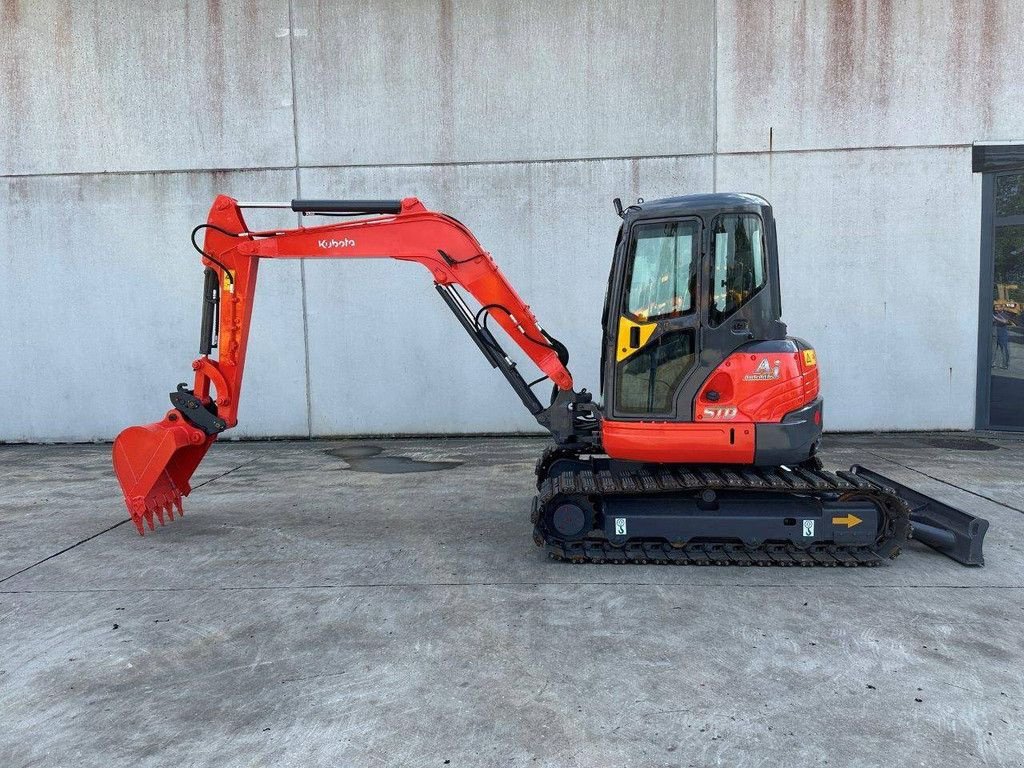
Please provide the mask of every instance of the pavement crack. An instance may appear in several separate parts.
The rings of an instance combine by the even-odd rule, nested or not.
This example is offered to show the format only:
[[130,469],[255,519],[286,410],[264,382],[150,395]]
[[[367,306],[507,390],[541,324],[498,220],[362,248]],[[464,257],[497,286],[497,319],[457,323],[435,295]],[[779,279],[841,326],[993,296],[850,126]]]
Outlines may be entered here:
[[1024,514],[1024,509],[1022,509],[984,494],[956,484],[956,483],[937,477],[884,455],[869,450],[868,453],[882,460],[892,463],[909,471],[914,472],[935,481],[957,489],[976,497],[984,499],[1000,506],[1016,512]]
[[659,710],[641,716],[644,719],[660,715],[677,714],[691,712],[690,708],[684,708],[680,709]]
[[243,463],[204,481],[192,486],[192,491],[209,484],[228,475],[233,473],[238,470],[256,462],[259,459],[255,457]]
[[131,520],[127,518],[99,532],[93,534],[65,548],[23,568],[1,579],[0,579],[1,584],[33,568],[59,556],[108,532],[117,528]]
[[304,682],[324,678],[330,678],[344,675],[348,673],[344,672],[326,673],[318,674],[304,677],[286,678],[279,681],[283,684],[297,682]]
[[[90,535],[15,572],[1,579],[1,584],[21,574],[105,534],[131,521],[130,516],[96,533]],[[192,490],[202,487],[256,461],[255,457],[214,477],[193,486]]]

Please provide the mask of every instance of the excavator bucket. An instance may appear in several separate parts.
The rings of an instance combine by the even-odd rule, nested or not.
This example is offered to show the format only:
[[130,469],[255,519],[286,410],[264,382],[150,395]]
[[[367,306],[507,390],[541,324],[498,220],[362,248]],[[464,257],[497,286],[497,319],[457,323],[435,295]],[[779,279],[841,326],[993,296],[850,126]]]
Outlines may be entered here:
[[140,535],[144,534],[144,523],[151,531],[155,529],[154,518],[164,525],[165,517],[172,521],[175,508],[179,516],[183,515],[182,498],[191,492],[189,480],[217,435],[208,436],[202,431],[186,423],[177,411],[170,411],[162,421],[144,426],[132,426],[122,431],[115,440],[113,448],[113,466],[123,492],[127,508]]

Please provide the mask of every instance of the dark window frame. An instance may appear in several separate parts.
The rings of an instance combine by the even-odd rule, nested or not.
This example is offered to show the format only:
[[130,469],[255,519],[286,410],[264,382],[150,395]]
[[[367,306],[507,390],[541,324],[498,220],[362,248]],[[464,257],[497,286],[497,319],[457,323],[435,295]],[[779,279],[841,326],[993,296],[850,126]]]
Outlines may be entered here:
[[[622,284],[623,287],[619,315],[640,323],[658,323],[691,316],[700,311],[699,301],[700,289],[702,223],[699,217],[688,216],[679,218],[639,220],[630,227],[627,255],[625,260]],[[639,232],[642,228],[667,224],[688,224],[693,226],[691,269],[696,279],[695,289],[691,296],[691,304],[689,309],[645,318],[641,318],[629,309],[629,302],[632,291],[632,280]]]
[[[697,263],[697,284],[693,310],[683,313],[666,315],[644,321],[657,326],[647,344],[655,344],[662,335],[682,330],[691,330],[695,354],[683,377],[683,383],[699,365],[700,353],[700,330],[706,321],[706,307],[701,300],[706,279],[706,253],[707,225],[705,217],[695,213],[684,215],[669,215],[636,219],[625,230],[620,230],[624,255],[615,262],[613,272],[617,294],[611,307],[616,313],[616,322],[607,324],[613,339],[617,339],[618,317],[627,317],[638,323],[634,315],[628,311],[629,291],[638,227],[653,224],[678,223],[691,223],[696,226],[695,244],[696,252],[694,256]],[[630,360],[617,361],[612,353],[609,365],[610,378],[602,378],[602,391],[611,414],[609,418],[619,421],[677,420],[675,400],[666,411],[640,413],[620,410],[619,405],[619,369]],[[605,369],[602,364],[602,377]]]

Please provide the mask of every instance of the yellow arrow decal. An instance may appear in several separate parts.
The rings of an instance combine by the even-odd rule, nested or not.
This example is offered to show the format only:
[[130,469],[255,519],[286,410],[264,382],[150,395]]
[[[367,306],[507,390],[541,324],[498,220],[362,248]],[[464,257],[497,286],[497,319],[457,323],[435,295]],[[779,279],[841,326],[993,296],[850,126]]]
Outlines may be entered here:
[[862,519],[852,514],[848,514],[843,517],[833,517],[832,520],[833,525],[844,525],[848,528],[852,528],[864,521]]

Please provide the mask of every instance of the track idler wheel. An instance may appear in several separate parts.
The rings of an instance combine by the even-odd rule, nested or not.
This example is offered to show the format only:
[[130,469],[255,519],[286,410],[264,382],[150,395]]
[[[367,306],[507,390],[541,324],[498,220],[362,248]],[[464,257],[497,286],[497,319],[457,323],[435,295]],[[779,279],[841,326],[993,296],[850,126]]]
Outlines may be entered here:
[[593,509],[589,503],[580,499],[555,499],[548,506],[544,516],[545,527],[552,538],[565,542],[579,541],[586,537],[593,529],[595,517]]

